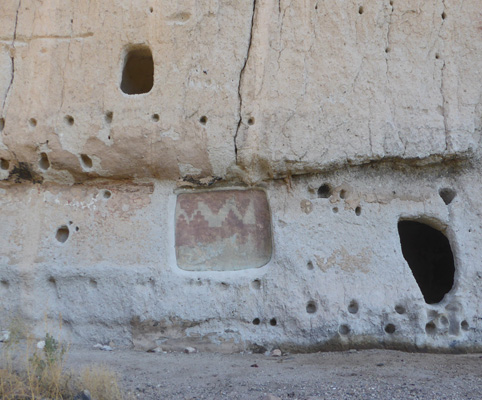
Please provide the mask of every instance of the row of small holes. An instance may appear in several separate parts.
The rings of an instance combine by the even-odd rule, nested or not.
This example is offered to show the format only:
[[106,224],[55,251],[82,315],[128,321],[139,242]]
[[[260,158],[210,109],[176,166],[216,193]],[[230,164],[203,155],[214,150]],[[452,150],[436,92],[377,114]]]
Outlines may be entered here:
[[[271,326],[275,326],[277,325],[277,321],[276,318],[271,318],[273,319],[270,319],[269,323]],[[256,318],[251,322],[255,325],[259,325],[261,322],[260,318]]]
[[[351,330],[349,325],[345,324],[341,324],[339,328],[339,333],[343,335],[347,335],[349,334]],[[384,331],[389,334],[391,334],[395,333],[396,329],[395,325],[390,323],[384,327]]]
[[[427,323],[425,327],[425,330],[427,334],[433,334],[436,332],[437,328],[437,327],[434,321],[431,321]],[[469,330],[469,325],[467,321],[465,320],[460,323],[462,330],[467,331]]]
[[[38,163],[40,169],[44,171],[47,171],[50,167],[51,166],[50,161],[47,154],[45,152],[41,152],[43,153],[40,153],[40,159]],[[93,163],[91,158],[85,154],[81,154],[80,157],[81,164],[84,169],[90,169],[93,167]],[[1,164],[1,168],[4,169],[8,169],[9,165],[8,161],[2,159]]]

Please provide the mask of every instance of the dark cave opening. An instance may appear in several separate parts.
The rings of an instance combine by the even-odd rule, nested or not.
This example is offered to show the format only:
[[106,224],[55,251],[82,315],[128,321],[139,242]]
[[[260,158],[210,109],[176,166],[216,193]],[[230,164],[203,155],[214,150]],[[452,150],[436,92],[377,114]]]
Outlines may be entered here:
[[444,297],[453,287],[455,270],[454,259],[449,241],[443,233],[436,229],[426,224],[420,222],[403,220],[398,222],[398,228],[403,256],[407,262],[425,299],[426,303],[433,304],[440,302]]

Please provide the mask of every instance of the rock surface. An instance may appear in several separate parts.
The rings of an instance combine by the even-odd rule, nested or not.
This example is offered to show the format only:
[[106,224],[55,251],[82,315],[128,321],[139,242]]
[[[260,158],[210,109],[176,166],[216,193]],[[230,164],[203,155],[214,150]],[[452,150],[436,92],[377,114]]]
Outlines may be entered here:
[[[2,331],[9,329],[11,315],[26,319],[39,337],[57,327],[60,314],[63,336],[76,343],[116,343],[116,347],[133,345],[141,349],[242,351],[343,349],[377,347],[417,350],[473,351],[482,350],[481,196],[480,191],[482,112],[482,11],[478,0],[337,1],[201,0],[127,3],[121,0],[97,2],[7,0],[0,3],[0,318]],[[422,223],[431,235],[409,233]],[[405,234],[400,221],[412,223]]]

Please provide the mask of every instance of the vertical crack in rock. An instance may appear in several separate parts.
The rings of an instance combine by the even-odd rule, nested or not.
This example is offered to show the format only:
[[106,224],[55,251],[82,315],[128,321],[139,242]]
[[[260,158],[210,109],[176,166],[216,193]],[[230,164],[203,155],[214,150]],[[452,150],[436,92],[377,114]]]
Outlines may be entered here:
[[18,7],[17,7],[15,20],[13,37],[11,45],[10,53],[11,61],[11,79],[6,91],[2,106],[2,113],[4,112],[5,106],[10,90],[13,85],[14,78],[15,72],[15,43],[17,36],[17,32],[18,16],[21,5],[21,0],[19,0]]
[[258,0],[253,0],[253,7],[252,12],[250,29],[249,36],[249,42],[246,55],[243,66],[241,69],[239,78],[238,87],[239,111],[239,118],[234,138],[235,162],[238,163],[238,154],[237,139],[239,130],[241,126],[242,120],[242,107],[243,101],[241,91],[241,87],[244,74],[250,54],[252,43],[253,31],[255,15],[256,7],[256,1]]
[[[444,58],[441,70],[441,79],[440,90],[442,101],[442,114],[444,127],[445,139],[445,152],[448,153],[450,144],[449,141],[449,133],[447,121],[446,108],[445,90],[444,83],[445,69],[446,63]],[[446,5],[445,4],[445,0],[442,0],[443,10],[443,14],[445,14]],[[444,24],[444,20],[443,18],[439,32],[439,38],[440,36],[440,32],[443,28]]]

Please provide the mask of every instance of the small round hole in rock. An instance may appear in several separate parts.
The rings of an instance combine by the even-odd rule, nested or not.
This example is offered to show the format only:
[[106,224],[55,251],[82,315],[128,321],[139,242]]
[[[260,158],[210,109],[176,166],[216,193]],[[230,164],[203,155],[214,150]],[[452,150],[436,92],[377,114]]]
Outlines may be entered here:
[[339,195],[340,199],[345,199],[346,197],[346,191],[347,190],[344,189],[340,190]]
[[395,307],[395,311],[399,314],[405,314],[406,310],[404,306],[400,305],[396,305]]
[[390,323],[385,326],[385,332],[389,334],[393,334],[395,332],[396,328],[394,324],[393,324]]
[[66,117],[65,115],[65,119],[64,117],[66,123],[70,126],[74,125],[74,121],[75,122],[73,117],[69,115],[67,115]]
[[252,282],[252,287],[255,289],[259,290],[261,286],[261,281],[258,279],[257,279]]
[[153,7],[150,7],[149,10],[150,13],[153,13],[154,10]]
[[436,60],[437,59],[441,58],[440,57],[440,56],[437,52],[435,55]]
[[103,194],[103,198],[105,199],[109,199],[111,196],[111,192],[108,190],[104,190]]
[[350,327],[348,325],[344,324],[340,325],[339,329],[339,333],[343,335],[346,335],[350,333]]
[[199,121],[202,125],[206,125],[207,121],[207,117],[206,116],[202,116]]
[[315,302],[313,301],[309,301],[307,304],[306,308],[306,312],[310,314],[316,313],[317,309],[317,306]]
[[361,214],[361,207],[359,206],[355,208],[355,214],[358,216],[362,215]]
[[97,281],[95,279],[91,278],[89,281],[90,286],[94,288],[98,287],[97,286]]
[[64,243],[67,241],[70,232],[68,227],[66,225],[62,225],[64,226],[59,227],[56,233],[56,238],[60,243]]
[[358,11],[360,15],[364,13],[364,10],[363,6],[360,6]]
[[260,323],[260,319],[258,318],[254,318],[256,319],[253,319],[252,323],[255,325],[259,325]]
[[450,188],[443,188],[439,190],[439,194],[442,199],[446,205],[449,205],[453,200],[456,196],[456,191]]
[[314,269],[314,265],[313,265],[312,261],[308,261],[307,265],[307,269],[309,270],[313,270]]
[[274,318],[272,318],[269,323],[270,323],[271,326],[276,326],[277,324],[277,320]]
[[441,16],[443,20],[446,19],[447,15],[445,12],[446,11],[444,11]]
[[469,325],[467,321],[465,320],[464,319],[461,323],[461,326],[462,330],[467,331],[469,330]]
[[46,153],[42,153],[40,154],[39,167],[43,170],[48,170],[50,167],[50,162],[48,157]]
[[435,333],[437,328],[434,322],[433,321],[426,324],[425,329],[426,333],[431,334]]
[[5,124],[5,120],[4,118],[0,118],[0,132],[3,131]]
[[391,51],[390,47],[386,47],[385,50],[386,53],[389,53]]
[[359,306],[356,300],[352,300],[349,304],[348,307],[348,311],[352,314],[356,314],[358,312],[359,308]]
[[0,168],[3,170],[7,170],[9,169],[9,165],[10,165],[9,161],[2,158],[0,160]]
[[56,285],[56,279],[53,277],[51,275],[48,279],[48,282],[54,286]]
[[250,117],[248,120],[248,125],[254,125],[255,121],[254,117]]
[[29,121],[29,125],[32,127],[36,127],[37,125],[37,120],[34,118],[30,118]]
[[159,114],[154,114],[152,115],[152,119],[154,122],[158,122],[160,119],[160,118]]
[[112,111],[107,111],[105,114],[105,122],[109,124],[112,123],[113,119],[113,115],[114,115]]
[[9,287],[9,281],[4,279],[2,279],[1,282],[2,287],[6,289],[10,288]]
[[334,214],[335,212],[335,214],[339,212],[339,211],[338,207],[334,207],[332,210]]
[[328,184],[324,184],[320,186],[317,192],[318,196],[318,198],[328,198],[331,196],[332,192],[331,186]]
[[81,159],[81,163],[83,168],[86,169],[91,169],[93,165],[92,160],[90,157],[85,154],[82,154],[80,155]]

